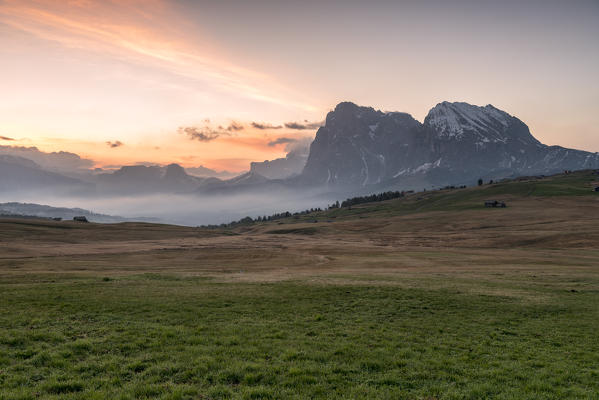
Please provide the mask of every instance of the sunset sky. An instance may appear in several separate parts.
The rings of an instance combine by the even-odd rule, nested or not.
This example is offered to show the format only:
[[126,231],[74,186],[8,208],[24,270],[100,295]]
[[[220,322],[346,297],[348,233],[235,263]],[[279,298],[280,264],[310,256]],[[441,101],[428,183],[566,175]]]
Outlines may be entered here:
[[421,121],[432,106],[441,101],[464,101],[479,105],[492,104],[523,120],[541,142],[599,152],[599,1],[432,1],[222,0],[218,1],[118,0],[0,0],[0,145],[35,146],[44,151],[70,151],[95,161],[98,167],[142,162],[179,163],[188,167],[201,165],[234,171],[247,169],[249,162],[285,156],[286,142],[314,136],[318,124],[338,102],[347,100],[384,110],[408,112]]

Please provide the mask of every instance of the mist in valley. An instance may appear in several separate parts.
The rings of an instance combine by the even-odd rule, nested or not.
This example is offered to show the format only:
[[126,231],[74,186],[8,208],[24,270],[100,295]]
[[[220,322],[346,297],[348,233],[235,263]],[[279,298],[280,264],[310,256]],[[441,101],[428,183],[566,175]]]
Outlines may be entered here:
[[[0,192],[0,203],[16,202],[41,204],[53,207],[80,208],[98,214],[123,217],[128,220],[137,220],[193,226],[227,223],[249,216],[253,218],[287,211],[294,212],[317,207],[323,208],[336,200],[332,194],[327,194],[317,191],[283,190],[232,194],[217,194],[213,195],[160,193],[133,195],[94,196],[83,194],[77,195],[43,191],[13,192]],[[58,213],[63,219],[71,216]],[[99,218],[96,222],[110,222]],[[20,212],[26,216],[28,212]]]

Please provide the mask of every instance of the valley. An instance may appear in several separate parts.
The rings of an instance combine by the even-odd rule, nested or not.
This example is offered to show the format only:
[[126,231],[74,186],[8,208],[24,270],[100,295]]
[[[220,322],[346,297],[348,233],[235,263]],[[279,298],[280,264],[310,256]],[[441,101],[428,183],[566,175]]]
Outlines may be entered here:
[[[0,321],[5,328],[0,335],[0,398],[88,398],[120,396],[124,398],[328,398],[331,393],[343,398],[523,398],[591,398],[597,391],[599,275],[599,196],[592,190],[599,177],[594,170],[548,177],[522,179],[478,187],[414,193],[403,198],[324,211],[273,221],[210,229],[144,223],[84,224],[68,221],[0,219]],[[484,208],[486,199],[502,199],[508,208]]]

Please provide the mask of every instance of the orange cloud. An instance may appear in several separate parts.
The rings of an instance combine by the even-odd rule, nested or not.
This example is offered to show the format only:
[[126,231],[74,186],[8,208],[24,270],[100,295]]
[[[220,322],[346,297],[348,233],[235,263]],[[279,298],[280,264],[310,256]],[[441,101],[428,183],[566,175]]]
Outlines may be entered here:
[[296,142],[310,140],[314,137],[312,135],[292,134],[286,133],[288,134],[274,136],[266,135],[258,135],[254,134],[242,136],[230,137],[222,137],[218,140],[230,146],[235,146],[244,147],[260,151],[270,155],[273,158],[279,157],[284,154],[284,149],[286,144]]
[[[191,140],[186,136],[173,132],[168,133],[164,136],[155,136],[141,142],[127,143],[126,151],[112,151],[107,148],[119,147],[118,142],[99,142],[88,140],[76,140],[52,137],[40,138],[35,143],[42,151],[69,151],[77,154],[86,159],[94,160],[94,167],[121,165],[130,165],[142,162],[149,162],[164,165],[174,162],[178,163],[185,167],[195,167],[201,165],[214,169],[241,172],[249,169],[250,162],[268,160],[285,156],[290,143],[303,143],[312,139],[313,135],[302,132],[293,132],[282,130],[280,135],[269,135],[258,129],[254,129],[248,124],[242,124],[236,121],[235,125],[239,130],[228,136],[221,136],[214,140],[206,142]],[[224,124],[226,128],[234,124]],[[242,125],[245,129],[239,129]]]
[[99,52],[126,61],[159,68],[173,74],[205,83],[226,91],[252,99],[305,110],[315,110],[312,106],[296,99],[298,95],[279,85],[266,75],[230,63],[221,58],[209,43],[197,39],[197,34],[191,42],[185,30],[190,29],[181,15],[174,15],[167,2],[162,0],[105,0],[101,1],[71,0],[58,1],[48,0],[4,0],[0,5],[0,22],[47,40],[55,41],[67,47]]

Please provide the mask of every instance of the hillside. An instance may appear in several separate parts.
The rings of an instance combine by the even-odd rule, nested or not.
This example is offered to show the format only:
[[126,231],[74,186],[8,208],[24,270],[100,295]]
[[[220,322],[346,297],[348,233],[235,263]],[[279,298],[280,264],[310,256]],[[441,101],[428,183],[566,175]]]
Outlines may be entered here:
[[[31,252],[40,251],[39,242],[58,243],[43,250],[51,253],[67,254],[71,251],[82,252],[87,248],[94,252],[135,252],[139,245],[143,250],[163,248],[175,249],[184,248],[240,248],[251,242],[251,247],[272,251],[280,248],[282,243],[290,246],[289,253],[294,253],[294,246],[312,243],[318,246],[324,238],[340,249],[358,242],[365,246],[385,246],[391,248],[398,246],[450,247],[455,248],[479,247],[490,248],[523,247],[594,247],[599,239],[599,193],[591,190],[599,184],[599,175],[593,170],[543,177],[530,177],[462,189],[447,189],[406,194],[403,198],[295,215],[268,222],[246,222],[218,228],[194,228],[144,223],[109,224],[105,225],[29,220],[22,222],[0,218],[4,238],[0,245],[15,248],[14,238],[29,238]],[[483,207],[486,200],[504,200],[508,207],[504,209],[491,209]],[[115,241],[119,244],[111,250]]]
[[[599,176],[597,172],[590,170],[544,177],[526,177],[475,187],[460,189],[446,189],[408,194],[403,198],[299,215],[269,223],[256,223],[235,228],[239,232],[318,235],[332,236],[339,235],[364,235],[377,240],[393,240],[395,234],[405,240],[418,231],[417,238],[408,240],[411,244],[455,246],[480,245],[491,247],[527,245],[536,241],[552,247],[558,240],[562,245],[593,246],[599,238],[599,232],[596,228],[599,218],[599,193],[592,190],[599,185]],[[488,209],[484,207],[485,200],[499,200],[507,202],[507,209]],[[443,242],[453,234],[452,242]]]

